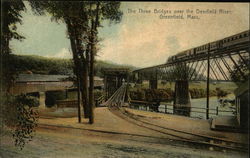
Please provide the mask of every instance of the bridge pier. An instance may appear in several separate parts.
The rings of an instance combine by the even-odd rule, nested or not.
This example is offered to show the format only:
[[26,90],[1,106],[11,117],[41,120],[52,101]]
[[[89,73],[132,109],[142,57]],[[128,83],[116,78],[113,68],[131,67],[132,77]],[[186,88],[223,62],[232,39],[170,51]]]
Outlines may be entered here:
[[45,102],[45,98],[46,100],[45,96],[45,92],[39,92],[39,107],[44,108],[46,107]]
[[149,88],[152,89],[157,89],[157,82],[158,84],[157,79],[155,80],[156,79],[152,80],[149,80]]
[[174,114],[186,116],[190,116],[191,107],[189,91],[189,87],[188,80],[178,80],[175,82],[175,86],[174,109]]
[[156,71],[152,73],[149,81],[149,88],[152,89],[157,89],[158,79],[157,74],[157,70],[154,70]]

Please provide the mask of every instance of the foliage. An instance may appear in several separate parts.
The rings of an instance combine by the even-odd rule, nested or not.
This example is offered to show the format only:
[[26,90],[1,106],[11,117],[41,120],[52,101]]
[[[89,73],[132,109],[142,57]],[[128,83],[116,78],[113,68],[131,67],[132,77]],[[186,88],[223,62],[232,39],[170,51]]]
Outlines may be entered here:
[[206,91],[203,89],[202,89],[193,88],[189,90],[191,98],[201,98],[206,97]]
[[189,68],[185,63],[181,64],[183,63],[176,65],[175,70],[173,72],[174,74],[172,75],[176,77],[173,78],[176,78],[178,80],[187,80],[189,75],[188,71],[189,73]]
[[[174,91],[169,88],[163,89],[150,89],[142,88],[144,89],[139,88],[132,90],[132,88],[129,92],[130,94],[130,98],[133,100],[153,101],[160,101],[162,102],[169,101],[173,100],[174,92]],[[206,97],[206,91],[205,89],[197,88],[192,88],[188,90],[192,99],[197,98],[202,98]],[[224,90],[220,90],[219,94],[217,91],[218,90],[210,90],[209,95],[212,96],[218,96],[218,94],[221,95],[225,96],[230,93]]]
[[230,76],[233,82],[234,82],[238,85],[243,83],[247,81],[248,79],[249,81],[249,76],[250,74],[249,69],[249,65],[250,61],[249,60],[249,55],[248,57],[246,56],[241,57],[245,60],[245,63],[243,62],[244,61],[239,59],[237,62],[238,67],[240,68],[244,76],[242,76],[242,74],[238,70],[236,66],[234,66],[232,71],[230,72]]
[[[205,98],[206,96],[206,89],[198,88],[190,88],[189,91],[190,95],[192,99],[197,98]],[[210,90],[209,93],[210,98],[212,96],[218,96],[218,94],[217,90]],[[229,94],[227,91],[221,90],[221,95],[222,93],[227,95],[228,94]]]
[[7,54],[0,54],[2,55],[0,59],[2,60],[0,64],[1,68],[0,77],[2,84],[0,84],[2,91],[0,92],[5,93],[9,92],[9,90],[11,86],[14,82],[17,76],[17,72],[18,73],[16,69],[16,65],[12,63],[12,59],[11,56],[13,55]]
[[25,6],[22,0],[4,0],[2,1],[1,2],[1,10],[2,8],[1,15],[1,53],[6,54],[10,54],[11,52],[11,50],[9,46],[9,43],[11,39],[21,40],[25,38],[17,32],[17,28],[16,24],[19,23],[21,24],[22,23],[22,19],[21,12],[26,10]]
[[0,61],[1,65],[3,68],[3,70],[1,70],[0,78],[2,79],[3,84],[0,85],[2,90],[5,92],[8,92],[11,85],[14,82],[16,73],[14,66],[11,62],[9,55],[11,52],[10,44],[9,44],[12,39],[20,40],[20,41],[25,38],[17,32],[17,28],[16,24],[18,23],[20,24],[22,23],[22,19],[21,12],[25,11],[26,9],[22,0],[4,0],[2,1],[1,2],[1,48]]
[[[5,73],[3,74],[9,74],[7,73],[11,71],[15,71],[18,73],[24,73],[31,72],[35,74],[41,74],[62,75],[73,75],[73,70],[72,72],[73,67],[73,63],[72,59],[68,59],[50,58],[32,55],[18,55],[10,54],[12,55],[5,56],[3,61],[4,61],[3,65],[5,65],[8,63],[16,63],[14,64],[9,64],[8,69],[13,69],[9,71],[5,70],[5,66],[3,69]],[[98,60],[95,65],[95,73],[94,73],[96,76],[103,77],[104,75],[102,70],[105,68],[128,68],[134,71],[135,67],[128,65],[122,65],[104,61]]]
[[220,88],[216,88],[217,96],[219,98],[226,97],[229,93],[228,92],[221,89]]
[[[94,95],[93,93],[94,61],[95,63],[94,57],[97,53],[97,42],[99,41],[98,36],[98,30],[97,28],[101,26],[101,20],[107,20],[115,22],[119,22],[121,20],[122,12],[119,10],[120,6],[120,2],[114,2],[96,1],[66,1],[62,2],[58,1],[30,1],[30,5],[35,13],[41,15],[46,12],[52,15],[53,20],[60,21],[64,22],[66,24],[68,37],[70,40],[71,47],[73,55],[74,67],[74,73],[77,78],[78,96],[82,93],[82,97],[83,105],[88,105],[83,109],[86,117],[88,113],[88,106],[91,112],[90,112],[89,116],[91,116],[93,112],[92,108],[94,103],[93,102]],[[79,123],[81,118],[79,113]],[[88,87],[88,83],[89,82],[89,89]],[[89,75],[89,80],[87,78]]]
[[95,71],[94,73],[95,75],[100,77],[104,77],[104,69],[109,68],[127,68],[132,71],[133,70],[137,69],[136,68],[136,67],[129,65],[116,64],[116,63],[104,61],[99,60],[99,62],[98,60],[95,64],[94,72]]
[[[49,58],[37,56],[19,55],[13,55],[13,54],[9,56],[10,65],[13,65],[13,69],[14,69],[19,73],[25,73],[29,71],[30,72],[40,74],[51,74],[58,75],[56,74],[64,75],[68,75],[72,74],[72,66],[73,64],[71,60],[69,59],[65,59]],[[11,64],[14,63],[16,64]]]
[[13,137],[15,141],[15,146],[19,147],[22,150],[24,146],[27,142],[32,140],[33,136],[32,133],[36,130],[34,130],[37,125],[38,118],[38,114],[36,110],[33,108],[39,105],[39,101],[35,97],[27,96],[22,94],[22,95],[17,96],[13,96],[9,95],[5,97],[5,100],[3,104],[4,108],[1,115],[4,119],[4,121],[7,126],[14,127],[13,136]]
[[170,89],[139,89],[135,90],[132,90],[128,93],[130,93],[130,98],[133,100],[140,100],[152,102],[155,101],[159,101],[163,102],[165,101],[169,101],[173,99],[173,94],[174,94],[172,90]]

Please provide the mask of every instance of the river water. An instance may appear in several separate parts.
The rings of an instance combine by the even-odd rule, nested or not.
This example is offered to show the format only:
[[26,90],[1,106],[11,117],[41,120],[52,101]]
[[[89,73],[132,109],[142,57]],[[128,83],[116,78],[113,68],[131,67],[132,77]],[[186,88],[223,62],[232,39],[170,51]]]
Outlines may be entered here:
[[[234,114],[233,112],[235,107],[229,104],[223,106],[218,102],[218,98],[216,97],[210,97],[209,100],[209,118],[213,118],[217,116],[217,106],[218,108],[218,115],[221,116],[233,116]],[[195,118],[206,119],[206,98],[200,98],[198,99],[191,99],[191,111],[190,116]],[[159,112],[165,113],[166,112],[172,114],[173,112],[173,102],[170,102],[166,103],[161,103],[161,105],[159,107]],[[150,108],[146,108],[142,106],[139,106],[139,109],[142,110],[147,110]],[[232,95],[229,99],[233,99]],[[165,111],[165,107],[167,107],[167,111]]]

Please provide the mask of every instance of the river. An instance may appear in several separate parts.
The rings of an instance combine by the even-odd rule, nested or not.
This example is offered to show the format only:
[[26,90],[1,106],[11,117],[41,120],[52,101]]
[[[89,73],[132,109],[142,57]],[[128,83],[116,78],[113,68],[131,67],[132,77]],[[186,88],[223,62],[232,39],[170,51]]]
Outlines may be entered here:
[[[234,106],[230,106],[230,104],[228,104],[224,106],[220,105],[220,104],[218,101],[217,97],[210,97],[209,100],[209,118],[213,118],[217,116],[217,106],[218,108],[218,115],[221,116],[233,116],[233,110]],[[191,99],[191,111],[190,116],[195,118],[206,119],[206,98],[200,98],[198,99]],[[167,107],[167,114],[168,113],[172,114],[173,112],[173,102],[168,102],[168,103],[162,103],[159,107],[159,112],[165,113],[165,107]],[[139,106],[139,109],[141,110],[145,110],[147,109],[143,106]],[[233,99],[233,96],[230,96],[226,98],[229,99]],[[167,104],[167,106],[165,105]]]

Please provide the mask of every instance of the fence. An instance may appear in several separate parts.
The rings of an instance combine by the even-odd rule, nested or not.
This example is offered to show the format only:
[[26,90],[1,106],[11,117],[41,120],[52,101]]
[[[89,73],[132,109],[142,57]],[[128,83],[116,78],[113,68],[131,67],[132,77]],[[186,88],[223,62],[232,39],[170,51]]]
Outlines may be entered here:
[[[56,102],[57,108],[74,107],[73,108],[79,107],[78,106],[78,101],[76,100],[59,100],[57,101]],[[98,107],[99,107],[102,102],[103,104],[104,99],[105,101],[105,97],[103,94],[102,96],[95,100],[95,106]]]
[[[174,114],[174,109],[173,104],[167,103],[161,104],[154,102],[141,101],[135,100],[130,100],[130,108],[135,109],[149,111],[163,113],[170,114]],[[219,110],[219,109],[217,106],[216,109],[208,109],[209,111],[209,115],[215,115],[217,116],[219,115],[228,116],[224,114],[226,113],[234,113],[235,111],[235,109],[229,110]],[[190,117],[195,117],[197,116],[192,116],[191,113],[197,113],[204,114],[204,119],[205,117],[207,108],[195,107],[190,107]],[[178,111],[187,111],[184,109],[178,109]],[[199,116],[198,118],[200,118]]]

